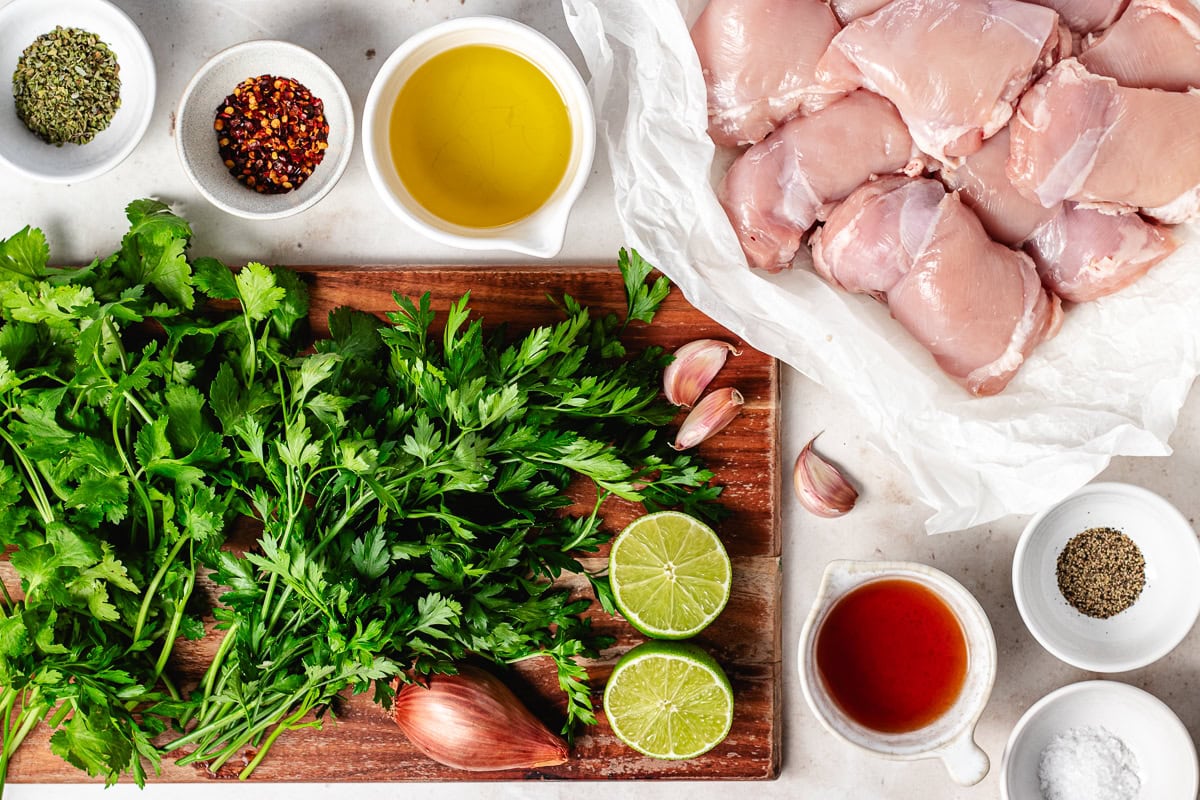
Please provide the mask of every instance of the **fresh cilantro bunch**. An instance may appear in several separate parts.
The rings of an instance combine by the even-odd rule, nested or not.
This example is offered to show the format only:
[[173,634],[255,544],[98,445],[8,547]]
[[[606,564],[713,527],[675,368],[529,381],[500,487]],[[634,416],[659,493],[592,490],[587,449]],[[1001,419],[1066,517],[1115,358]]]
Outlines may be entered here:
[[[187,260],[191,228],[161,203],[143,199],[127,207],[130,228],[116,253],[78,269],[52,268],[41,232],[25,229],[0,244],[0,540],[20,580],[20,592],[0,589],[0,787],[9,759],[38,721],[49,722],[54,752],[109,783],[128,773],[140,784],[163,750],[188,749],[181,763],[201,761],[214,770],[253,747],[247,776],[287,730],[319,724],[340,691],[371,691],[386,705],[395,680],[454,669],[469,657],[508,663],[541,656],[553,660],[567,701],[566,729],[595,721],[586,671],[576,662],[606,645],[579,616],[591,602],[554,585],[561,574],[584,572],[577,557],[602,545],[601,506],[610,497],[711,516],[718,491],[702,464],[669,448],[663,430],[676,411],[658,396],[665,355],[655,347],[629,358],[620,337],[631,322],[649,323],[670,286],[633,252],[620,257],[628,303],[625,316],[596,316],[564,296],[560,323],[523,332],[484,328],[464,296],[439,319],[428,298],[400,298],[386,321],[346,308],[330,315],[330,337],[313,343],[307,331],[308,295],[295,273],[252,263],[236,273],[213,259]],[[225,590],[214,614],[225,635],[200,687],[185,699],[176,691],[167,668],[177,638],[205,635],[192,595],[202,565]],[[263,530],[249,552],[221,549],[234,516],[251,517]],[[588,575],[598,599],[611,610],[606,577]],[[593,494],[586,514],[567,513],[588,486]],[[174,741],[156,748],[167,722],[175,723]]]
[[[211,405],[232,442],[246,505],[264,528],[257,547],[244,555],[216,553],[216,580],[229,588],[216,615],[227,635],[191,706],[180,708],[179,722],[190,728],[166,748],[192,748],[180,763],[202,762],[215,771],[249,747],[256,751],[241,777],[252,773],[278,736],[293,728],[316,725],[341,690],[374,691],[377,701],[389,703],[393,679],[447,671],[471,656],[505,664],[537,656],[552,659],[568,701],[565,730],[595,721],[586,672],[575,660],[607,644],[578,616],[591,604],[552,584],[564,572],[584,572],[575,554],[594,551],[609,538],[600,531],[600,506],[609,496],[711,516],[716,509],[712,475],[690,456],[670,450],[663,428],[676,411],[660,398],[661,370],[670,358],[654,347],[628,359],[619,336],[632,318],[648,322],[669,288],[664,278],[646,286],[650,267],[634,254],[621,254],[630,313],[595,318],[570,297],[562,298],[563,321],[517,335],[472,318],[466,295],[439,320],[428,297],[398,297],[386,323],[348,308],[330,315],[330,337],[305,356],[282,348],[259,348],[256,365],[239,358],[233,346],[211,387]],[[259,271],[256,295],[235,297],[230,285],[221,290],[200,271],[198,282],[218,296],[241,301],[245,318],[267,313],[289,294],[270,282],[284,273]],[[582,480],[595,488],[590,513],[570,517],[568,487]],[[605,578],[589,575],[599,597],[609,597]]]
[[40,231],[27,228],[0,243],[0,543],[8,550],[22,590],[15,598],[4,588],[0,616],[0,791],[9,759],[35,724],[48,717],[52,750],[79,768],[113,783],[123,772],[144,783],[143,758],[156,765],[159,756],[151,741],[165,727],[153,712],[160,701],[177,693],[163,671],[178,636],[201,637],[202,622],[188,610],[200,558],[217,550],[229,511],[225,450],[197,383],[211,347],[188,333],[193,315],[192,272],[184,254],[192,232],[186,223],[156,201],[142,200],[127,207],[130,228],[117,253],[79,269],[50,268],[46,242]]

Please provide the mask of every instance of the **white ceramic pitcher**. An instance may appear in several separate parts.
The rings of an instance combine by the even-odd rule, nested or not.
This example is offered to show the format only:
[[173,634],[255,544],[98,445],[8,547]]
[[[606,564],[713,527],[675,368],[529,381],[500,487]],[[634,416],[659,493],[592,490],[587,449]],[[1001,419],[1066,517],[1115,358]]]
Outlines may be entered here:
[[[799,646],[799,669],[803,695],[819,721],[833,735],[877,755],[896,760],[940,758],[955,782],[968,787],[981,781],[989,771],[990,763],[987,754],[974,742],[974,728],[987,703],[996,676],[996,644],[990,623],[980,604],[961,584],[941,571],[919,563],[836,560],[827,565],[811,611],[802,630]],[[952,708],[930,725],[905,733],[882,733],[861,725],[845,714],[825,689],[815,658],[817,634],[829,611],[845,594],[862,584],[881,579],[908,579],[927,587],[946,603],[960,622],[967,647],[967,671],[962,689]]]

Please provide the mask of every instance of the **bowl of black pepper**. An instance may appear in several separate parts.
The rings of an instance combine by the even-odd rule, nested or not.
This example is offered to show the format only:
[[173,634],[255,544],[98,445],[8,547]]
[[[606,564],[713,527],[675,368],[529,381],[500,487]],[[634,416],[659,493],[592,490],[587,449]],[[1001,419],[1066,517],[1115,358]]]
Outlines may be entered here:
[[1190,631],[1200,613],[1200,543],[1189,521],[1165,499],[1141,487],[1118,483],[1096,483],[1085,487],[1031,519],[1018,542],[1013,563],[1013,589],[1019,613],[1035,639],[1052,654],[1078,668],[1104,673],[1128,671],[1151,664],[1174,649]]
[[0,164],[25,177],[48,182],[69,184],[88,180],[109,171],[133,152],[149,125],[156,95],[156,70],[150,48],[138,27],[124,12],[105,0],[64,0],[50,4],[41,0],[15,0],[0,8]]
[[177,111],[176,142],[181,165],[200,193],[217,207],[237,216],[253,219],[275,219],[297,214],[313,206],[331,191],[348,165],[354,139],[354,117],[348,94],[335,72],[318,56],[296,45],[282,41],[262,40],[242,43],[216,54],[199,70],[186,87]]

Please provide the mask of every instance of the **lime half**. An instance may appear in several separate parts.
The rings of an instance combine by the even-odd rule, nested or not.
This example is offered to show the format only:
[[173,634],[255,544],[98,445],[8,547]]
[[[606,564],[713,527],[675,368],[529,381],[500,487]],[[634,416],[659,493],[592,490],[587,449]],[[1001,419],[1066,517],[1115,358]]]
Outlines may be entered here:
[[724,740],[730,729],[733,717],[733,695],[729,681],[717,662],[701,649],[688,643],[655,641],[637,646],[620,659],[609,679],[604,694],[604,709],[613,732],[623,742],[647,756],[672,760],[693,758],[707,752]]
[[682,639],[698,634],[721,613],[730,595],[732,571],[729,558],[720,540],[711,528],[691,516],[679,512],[665,511],[646,515],[634,521],[617,536],[610,551],[609,578],[617,606],[625,618],[640,632],[653,638]]

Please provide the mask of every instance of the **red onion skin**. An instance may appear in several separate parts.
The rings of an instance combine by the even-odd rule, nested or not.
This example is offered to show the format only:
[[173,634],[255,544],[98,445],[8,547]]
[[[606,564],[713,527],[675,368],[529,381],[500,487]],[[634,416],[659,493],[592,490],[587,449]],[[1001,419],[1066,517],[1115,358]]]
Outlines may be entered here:
[[405,684],[396,695],[392,717],[415,748],[435,761],[454,768],[471,771],[489,771],[545,767],[565,763],[569,754],[566,744],[546,728],[521,702],[504,683],[486,671],[470,666],[460,666],[458,675],[431,675],[426,686]]

